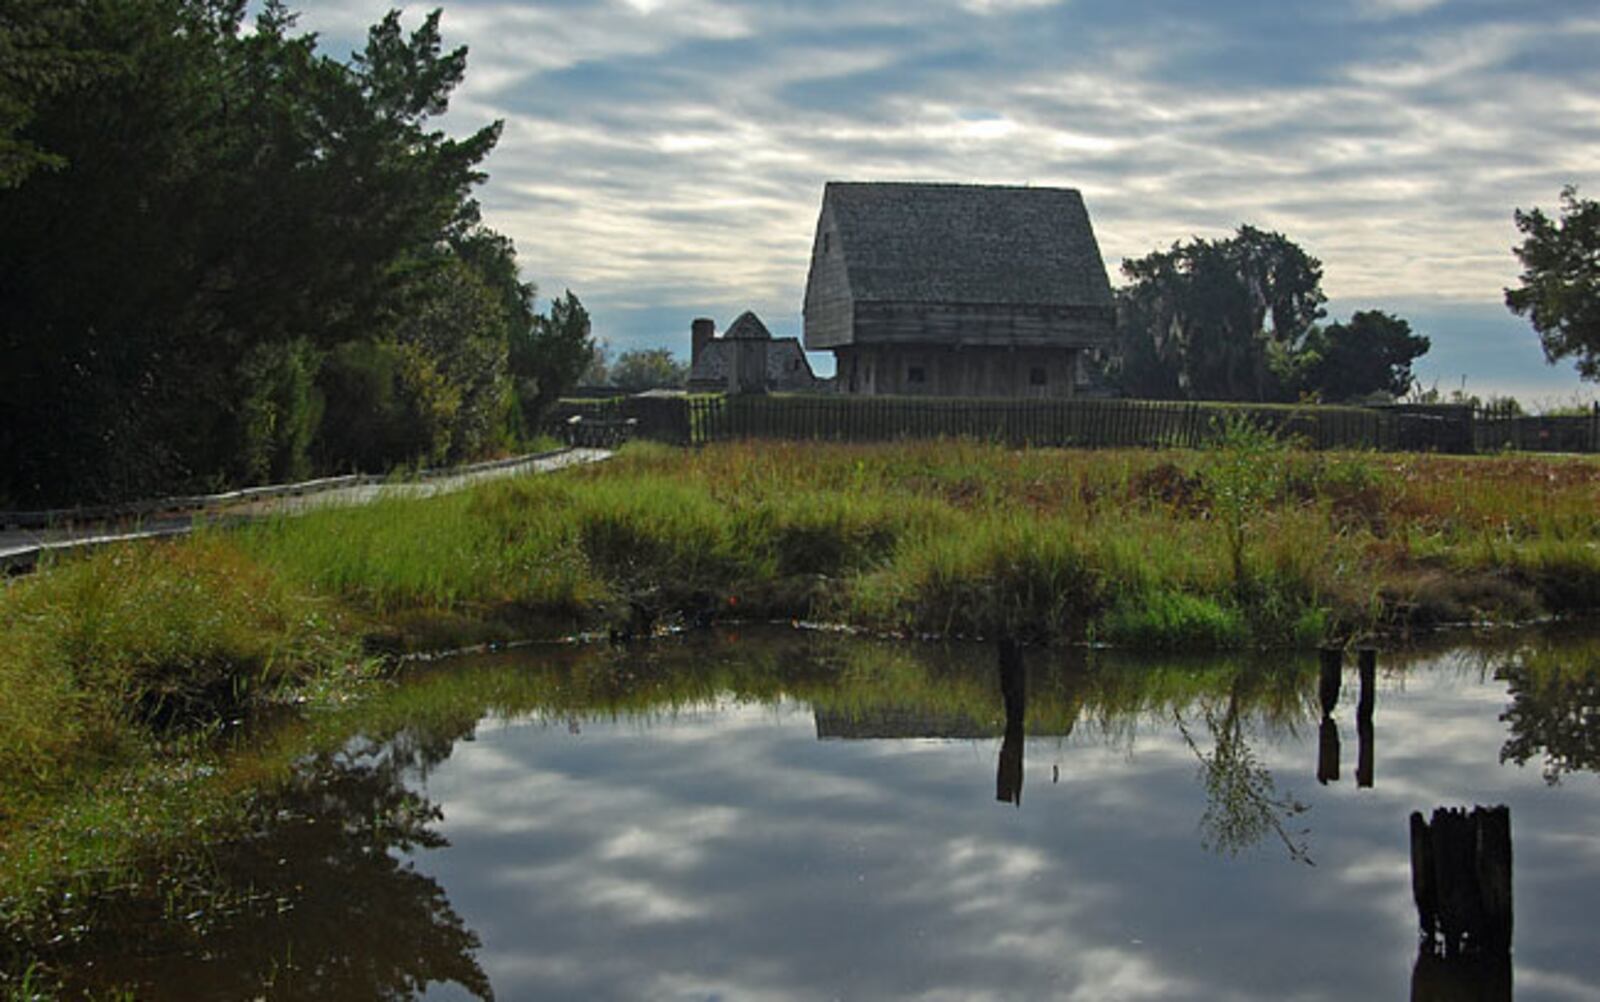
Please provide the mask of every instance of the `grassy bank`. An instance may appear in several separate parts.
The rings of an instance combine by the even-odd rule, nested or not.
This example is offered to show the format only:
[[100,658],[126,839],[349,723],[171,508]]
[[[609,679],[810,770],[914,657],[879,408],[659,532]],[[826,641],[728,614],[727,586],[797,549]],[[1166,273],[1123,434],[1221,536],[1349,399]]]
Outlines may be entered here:
[[1452,621],[1517,620],[1600,608],[1600,464],[1590,460],[1395,456],[1298,452],[1240,428],[1219,449],[1200,453],[1013,451],[963,441],[844,447],[761,442],[685,451],[637,445],[600,467],[490,483],[448,496],[325,510],[175,542],[118,547],[58,563],[4,588],[0,620],[0,768],[42,789],[89,763],[125,760],[128,736],[167,732],[236,715],[247,705],[313,679],[365,671],[368,653],[597,629],[636,634],[664,624],[734,618],[825,620],[898,633],[1093,641],[1153,649],[1302,648],[1386,630]]
[[1382,629],[1465,620],[1513,620],[1600,607],[1600,464],[1586,460],[1374,456],[1296,452],[1242,429],[1219,450],[1203,452],[1018,452],[964,442],[848,447],[765,443],[684,451],[638,446],[600,469],[494,484],[450,498],[319,513],[245,531],[227,541],[301,592],[339,603],[398,641],[441,642],[469,624],[639,628],[652,622],[734,616],[824,619],[880,630],[953,635],[1010,633],[1034,640],[1089,639],[1136,647],[1231,648],[1304,646]]

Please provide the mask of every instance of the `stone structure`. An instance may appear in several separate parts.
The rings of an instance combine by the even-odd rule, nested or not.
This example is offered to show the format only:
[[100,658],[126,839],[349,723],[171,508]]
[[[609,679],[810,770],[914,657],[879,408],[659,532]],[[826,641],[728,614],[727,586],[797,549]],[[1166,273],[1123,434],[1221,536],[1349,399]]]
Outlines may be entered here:
[[1063,397],[1074,395],[1081,351],[1108,346],[1114,335],[1115,315],[1111,289],[1083,201],[1077,190],[940,184],[831,182],[826,185],[815,236],[804,304],[804,339],[807,350],[833,350],[837,361],[836,387],[846,394],[913,394],[951,396]]
[[692,392],[762,393],[767,392],[805,392],[821,388],[821,383],[813,373],[797,338],[775,338],[752,311],[740,315],[720,338],[716,336],[715,322],[707,318],[695,319],[691,326],[691,371],[687,388]]

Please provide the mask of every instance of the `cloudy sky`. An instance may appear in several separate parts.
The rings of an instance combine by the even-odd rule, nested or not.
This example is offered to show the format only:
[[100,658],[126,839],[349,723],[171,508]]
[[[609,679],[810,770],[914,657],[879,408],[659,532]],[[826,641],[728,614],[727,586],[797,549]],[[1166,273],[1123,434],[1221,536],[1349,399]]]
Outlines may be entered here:
[[[1419,368],[1429,384],[1557,402],[1596,396],[1567,365],[1547,367],[1529,325],[1504,310],[1501,291],[1516,280],[1514,207],[1555,207],[1563,184],[1600,195],[1600,12],[1590,0],[924,0],[916,4],[863,0],[620,0],[536,2],[445,0],[405,8],[408,25],[442,5],[447,44],[470,47],[469,72],[444,125],[461,133],[496,118],[506,122],[481,198],[489,224],[515,239],[525,274],[548,296],[570,287],[592,311],[597,332],[617,349],[663,345],[686,355],[689,319],[708,314],[724,326],[742,309],[755,308],[777,335],[798,334],[809,247],[825,180],[924,180],[1076,187],[1083,192],[1114,284],[1121,261],[1193,236],[1222,237],[1244,222],[1283,232],[1323,262],[1331,318],[1372,307],[1401,313],[1434,342]],[[380,0],[305,0],[301,26],[320,32],[329,51],[346,51],[389,6]]]

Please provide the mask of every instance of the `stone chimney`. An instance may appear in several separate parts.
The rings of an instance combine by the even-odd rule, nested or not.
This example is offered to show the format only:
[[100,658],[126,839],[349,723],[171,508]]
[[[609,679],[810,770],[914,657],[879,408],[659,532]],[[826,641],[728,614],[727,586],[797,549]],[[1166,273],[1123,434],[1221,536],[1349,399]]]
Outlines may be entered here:
[[695,318],[691,324],[691,368],[699,363],[703,349],[715,337],[715,322],[711,318]]

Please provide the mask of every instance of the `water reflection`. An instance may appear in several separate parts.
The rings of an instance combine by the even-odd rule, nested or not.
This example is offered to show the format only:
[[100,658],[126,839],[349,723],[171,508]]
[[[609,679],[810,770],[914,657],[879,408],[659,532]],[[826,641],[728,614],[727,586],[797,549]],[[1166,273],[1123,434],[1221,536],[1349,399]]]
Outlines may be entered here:
[[998,673],[1005,714],[1005,729],[999,755],[997,774],[997,800],[1021,806],[1023,771],[1024,720],[1026,709],[1026,681],[1023,654],[1015,641],[1007,639],[998,643]]
[[1373,718],[1376,696],[1376,651],[1364,650],[1360,653],[1359,678],[1360,689],[1357,710],[1358,760],[1356,777],[1358,788],[1369,789],[1374,785],[1375,736]]
[[1509,1002],[1513,997],[1512,963],[1508,953],[1490,957],[1465,957],[1445,958],[1424,947],[1419,949],[1413,970],[1410,998],[1413,1002]]
[[1331,716],[1324,716],[1319,726],[1317,776],[1319,784],[1326,785],[1331,782],[1337,782],[1340,777],[1340,739],[1337,725]]
[[258,805],[260,834],[219,846],[202,856],[168,861],[138,885],[98,900],[79,919],[90,935],[42,960],[63,979],[64,995],[107,996],[114,990],[143,999],[315,998],[397,1000],[415,998],[432,983],[453,984],[477,999],[493,999],[490,981],[474,956],[481,943],[454,909],[440,883],[418,871],[406,854],[447,845],[435,829],[440,808],[409,788],[404,778],[436,765],[451,751],[454,734],[406,732],[385,743],[357,740],[340,752],[305,760],[294,785]]
[[1499,718],[1509,726],[1510,735],[1501,749],[1501,760],[1522,765],[1542,757],[1544,779],[1552,785],[1559,783],[1563,775],[1577,771],[1600,771],[1600,644],[1589,644],[1549,652],[1535,647],[1521,652],[1498,670],[1496,677],[1506,682],[1512,705]]
[[[1517,980],[1522,998],[1576,996],[1600,978],[1587,904],[1600,890],[1600,857],[1588,832],[1600,790],[1575,783],[1551,791],[1534,771],[1499,767],[1500,748],[1529,735],[1530,759],[1550,748],[1535,694],[1572,692],[1579,707],[1595,705],[1581,690],[1493,676],[1454,657],[1385,660],[1385,789],[1371,788],[1378,680],[1361,671],[1355,797],[1325,746],[1326,724],[1338,741],[1337,695],[1325,714],[1317,661],[1137,660],[1103,652],[893,644],[786,632],[698,635],[664,643],[591,651],[544,651],[460,662],[420,673],[386,702],[351,713],[350,733],[373,735],[307,761],[300,787],[266,808],[260,838],[225,850],[203,881],[260,889],[261,897],[203,924],[169,922],[158,904],[108,906],[101,932],[64,961],[88,988],[133,981],[143,997],[405,998],[410,995],[532,997],[989,997],[1268,998],[1439,997],[1465,983],[1510,986],[1510,969],[1465,975],[1417,957],[1404,828],[1410,810],[1440,803],[1514,803],[1519,823]],[[1018,807],[1028,767],[1036,778],[1025,810],[996,809],[988,793]],[[1313,755],[1330,786],[1309,782]],[[117,907],[143,917],[117,924]]]
[[[1175,717],[1182,738],[1200,763],[1200,776],[1206,795],[1206,806],[1200,822],[1205,848],[1232,857],[1257,845],[1269,835],[1275,835],[1293,861],[1312,864],[1308,843],[1309,829],[1293,829],[1294,821],[1310,808],[1287,791],[1280,794],[1271,772],[1259,761],[1248,740],[1245,689],[1240,678],[1231,689],[1220,711],[1210,700],[1201,698],[1200,713],[1211,739],[1211,752],[1201,750],[1181,712]],[[1337,734],[1334,730],[1333,747],[1335,778],[1337,774]],[[1325,716],[1323,721],[1324,735],[1332,723]]]

